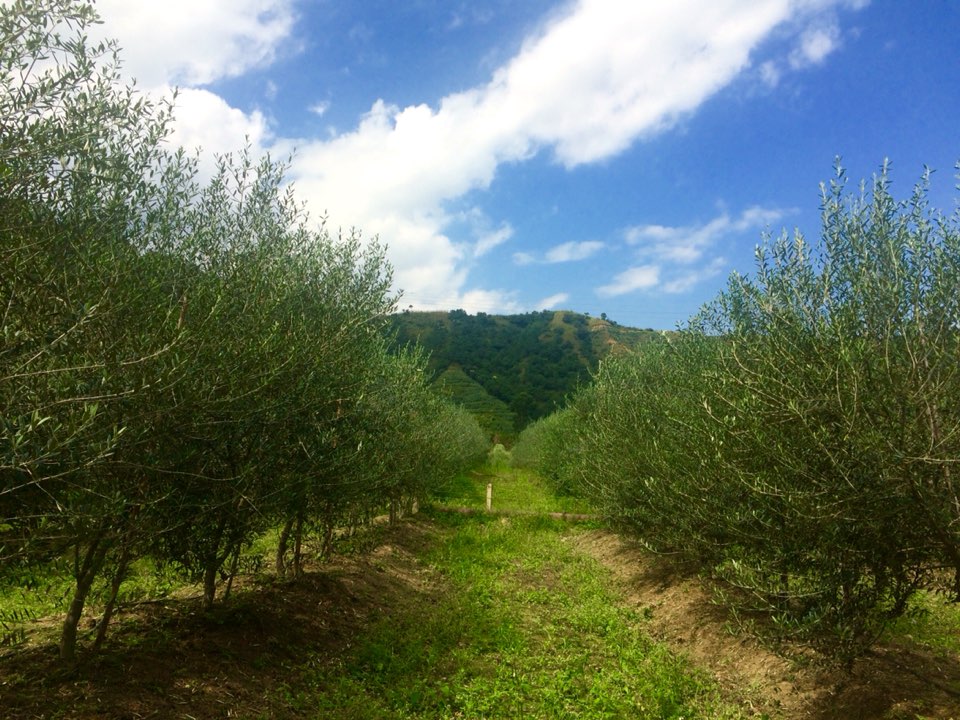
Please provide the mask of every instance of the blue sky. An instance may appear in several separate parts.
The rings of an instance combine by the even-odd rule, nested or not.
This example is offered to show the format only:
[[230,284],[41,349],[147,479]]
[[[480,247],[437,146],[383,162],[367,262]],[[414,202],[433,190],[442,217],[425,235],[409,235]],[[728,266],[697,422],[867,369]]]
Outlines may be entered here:
[[956,165],[960,155],[960,3],[949,0],[581,0],[577,2],[546,0],[369,0],[343,3],[329,0],[100,0],[104,34],[119,39],[126,70],[146,92],[163,94],[180,87],[174,141],[200,150],[208,169],[213,155],[249,144],[280,159],[294,153],[289,176],[314,217],[327,216],[330,229],[356,227],[388,245],[401,307],[508,313],[568,308],[638,327],[673,328],[715,295],[732,271],[752,272],[755,247],[765,231],[819,233],[819,183],[832,178],[834,158],[840,156],[854,187],[890,158],[896,195],[907,195],[926,165],[934,169],[930,202],[948,215],[956,211]]

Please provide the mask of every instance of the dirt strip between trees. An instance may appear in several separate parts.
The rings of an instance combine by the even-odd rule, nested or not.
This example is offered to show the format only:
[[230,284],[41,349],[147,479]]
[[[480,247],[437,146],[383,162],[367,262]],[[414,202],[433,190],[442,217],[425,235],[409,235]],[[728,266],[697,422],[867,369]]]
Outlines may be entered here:
[[748,636],[731,632],[729,614],[716,604],[699,578],[679,572],[675,565],[610,532],[597,530],[578,535],[575,542],[581,549],[611,570],[630,604],[650,615],[652,635],[712,674],[732,698],[779,719],[854,720],[929,718],[960,720],[960,659],[953,657],[939,656],[925,649],[897,644],[880,645],[856,663],[849,673],[841,669],[825,669],[813,663],[787,660]]

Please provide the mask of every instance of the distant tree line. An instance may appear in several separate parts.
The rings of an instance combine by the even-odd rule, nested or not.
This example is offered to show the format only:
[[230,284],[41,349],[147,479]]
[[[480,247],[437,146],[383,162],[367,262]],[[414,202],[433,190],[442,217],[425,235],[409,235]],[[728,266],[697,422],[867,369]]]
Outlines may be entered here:
[[157,105],[121,82],[114,44],[90,45],[84,38],[97,16],[85,0],[18,0],[0,5],[0,513],[0,580],[14,581],[35,566],[63,568],[75,585],[62,627],[60,654],[67,661],[76,656],[78,622],[95,583],[106,585],[109,598],[95,643],[102,641],[119,588],[133,560],[148,556],[202,583],[207,607],[234,575],[240,550],[269,527],[281,529],[277,571],[299,572],[303,534],[316,531],[328,539],[333,528],[389,511],[394,517],[437,483],[484,456],[489,446],[474,418],[431,392],[422,354],[390,351],[382,331],[395,305],[382,246],[312,228],[283,180],[283,165],[245,153],[220,158],[211,180],[201,181],[195,158],[167,148],[172,105]]
[[727,603],[745,623],[765,616],[764,627],[814,644],[847,661],[866,650],[890,620],[906,613],[917,591],[944,592],[960,601],[960,233],[960,214],[946,217],[928,208],[926,176],[905,202],[893,199],[886,165],[869,187],[848,195],[842,169],[822,194],[822,237],[813,245],[800,235],[767,240],[758,250],[755,276],[732,275],[725,290],[691,319],[686,329],[631,355],[607,360],[566,411],[528,428],[514,450],[514,458],[538,467],[560,487],[590,496],[611,520],[658,552],[675,554],[712,574]]

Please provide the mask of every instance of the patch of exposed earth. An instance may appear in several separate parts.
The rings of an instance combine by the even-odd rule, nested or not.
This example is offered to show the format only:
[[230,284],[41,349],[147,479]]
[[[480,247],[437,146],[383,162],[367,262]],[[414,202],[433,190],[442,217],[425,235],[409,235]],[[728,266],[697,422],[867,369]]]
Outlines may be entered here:
[[756,711],[784,719],[855,720],[930,718],[960,720],[960,658],[936,654],[922,647],[901,643],[882,644],[855,663],[851,670],[827,669],[820,663],[789,660],[747,635],[731,632],[731,617],[713,601],[711,592],[696,575],[684,574],[673,564],[650,553],[638,545],[606,531],[592,531],[575,537],[576,545],[611,570],[629,603],[648,614],[652,634],[714,676],[731,698]]
[[[296,718],[302,716],[283,702],[284,688],[296,687],[305,663],[333,662],[351,647],[358,633],[385,614],[401,612],[412,604],[433,602],[439,580],[437,573],[416,558],[443,532],[427,521],[414,519],[393,528],[376,528],[374,545],[358,553],[336,556],[321,566],[308,567],[302,577],[284,581],[271,576],[240,579],[232,597],[207,614],[201,611],[199,598],[176,598],[137,605],[120,612],[102,653],[92,656],[84,650],[81,664],[67,673],[56,659],[56,645],[48,640],[0,657],[0,717],[9,720],[32,718],[177,718],[199,720],[209,718]],[[89,629],[95,619],[89,616],[84,623]]]

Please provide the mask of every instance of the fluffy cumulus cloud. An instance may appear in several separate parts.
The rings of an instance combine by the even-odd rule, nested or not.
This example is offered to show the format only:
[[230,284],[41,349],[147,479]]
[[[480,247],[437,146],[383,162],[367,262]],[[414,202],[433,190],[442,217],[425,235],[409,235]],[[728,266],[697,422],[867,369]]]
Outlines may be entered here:
[[[775,29],[802,22],[795,57],[767,70],[768,83],[792,64],[819,63],[839,42],[826,20],[836,0],[675,0],[669,3],[578,0],[530,35],[516,56],[494,71],[488,83],[423,104],[398,107],[378,99],[352,129],[330,137],[273,138],[264,114],[232,108],[201,86],[269,64],[283,47],[293,47],[296,16],[293,0],[170,0],[164,3],[100,0],[98,8],[123,46],[128,70],[147,87],[187,86],[181,97],[177,141],[219,151],[248,137],[255,150],[265,147],[281,153],[298,148],[291,176],[315,215],[328,214],[332,226],[359,227],[387,242],[398,288],[405,289],[405,304],[451,307],[501,303],[495,310],[517,309],[516,296],[503,290],[470,290],[468,279],[472,261],[513,239],[509,224],[495,218],[493,229],[464,241],[451,230],[458,220],[450,202],[491,185],[501,164],[521,162],[543,151],[566,168],[608,159],[638,141],[670,128],[750,66],[752,53]],[[660,244],[675,262],[694,261],[715,229],[706,227],[684,238],[656,237],[658,230],[648,227],[642,240]],[[612,295],[659,283],[659,266],[647,263],[630,269],[599,291]],[[546,253],[546,262],[580,260],[601,249],[599,243],[568,243]],[[537,259],[520,249],[515,261]],[[320,115],[327,107],[319,102],[309,109]]]
[[[776,28],[800,15],[810,16],[829,3],[776,0],[680,0],[670,3],[625,3],[618,0],[582,0],[531,35],[515,57],[495,72],[487,84],[445,97],[436,105],[393,106],[378,100],[354,130],[328,139],[300,138],[294,173],[299,190],[318,208],[328,209],[333,223],[359,225],[388,241],[398,283],[414,303],[435,297],[440,281],[453,297],[465,292],[470,256],[451,236],[447,203],[471,191],[489,187],[501,163],[520,162],[544,150],[565,167],[600,161],[621,152],[639,139],[664,131],[731,81],[750,64],[750,52]],[[544,259],[555,262],[579,259],[599,250],[599,244],[573,243],[551,250]],[[637,272],[607,287],[607,291],[649,286],[651,272]],[[426,259],[431,272],[441,277],[428,291],[420,285]],[[538,261],[536,254],[520,249],[512,257],[520,265]],[[805,45],[809,58],[828,50],[812,37]],[[696,254],[695,239],[685,249]],[[404,238],[417,238],[411,247]]]
[[750,50],[790,13],[787,4],[778,0],[762,0],[749,4],[733,0],[706,2],[683,0],[670,3],[625,3],[614,0],[582,0],[569,15],[551,24],[528,43],[517,57],[498,72],[485,90],[486,102],[500,108],[513,122],[513,134],[536,146],[551,146],[556,157],[568,167],[600,160],[622,151],[639,137],[667,128],[681,115],[692,110],[726,84],[748,64]]
[[459,307],[470,313],[478,312],[515,314],[522,313],[528,309],[516,299],[516,293],[496,290],[472,290],[456,295],[460,298],[455,302],[451,301],[441,305],[425,305],[425,309],[448,309],[452,307]]
[[[191,151],[201,149],[204,169],[209,171],[212,166],[212,155],[237,151],[248,144],[256,151],[261,151],[272,137],[266,118],[258,111],[247,113],[232,107],[216,94],[204,89],[187,88],[179,90],[177,97],[177,118],[170,141],[174,146],[181,146]],[[165,89],[164,94],[173,93],[172,89]]]
[[205,175],[213,172],[213,155],[236,151],[248,144],[256,154],[265,151],[274,141],[266,116],[259,110],[246,111],[230,106],[223,98],[202,86],[224,78],[235,77],[273,62],[280,48],[290,43],[296,19],[292,0],[170,0],[163,2],[133,2],[129,0],[98,0],[96,9],[105,21],[99,32],[119,41],[125,74],[136,80],[140,88],[153,95],[168,97],[178,88],[176,116],[171,142],[193,151],[202,149],[201,170]]
[[238,76],[253,68],[268,64],[275,58],[277,50],[291,34],[295,20],[291,0],[165,0],[161,2],[140,2],[128,0],[97,0],[97,11],[107,20],[109,34],[120,42],[126,71],[147,89],[168,84],[191,86],[207,84],[221,78]]
[[733,217],[725,211],[705,223],[686,226],[667,226],[656,224],[641,225],[628,228],[624,231],[624,239],[628,245],[635,248],[636,258],[644,263],[630,268],[616,276],[610,283],[597,288],[596,293],[602,297],[611,297],[641,290],[657,290],[671,294],[685,293],[700,283],[719,274],[725,267],[725,257],[716,254],[716,246],[722,238],[768,228],[779,222],[792,211],[754,206]]

